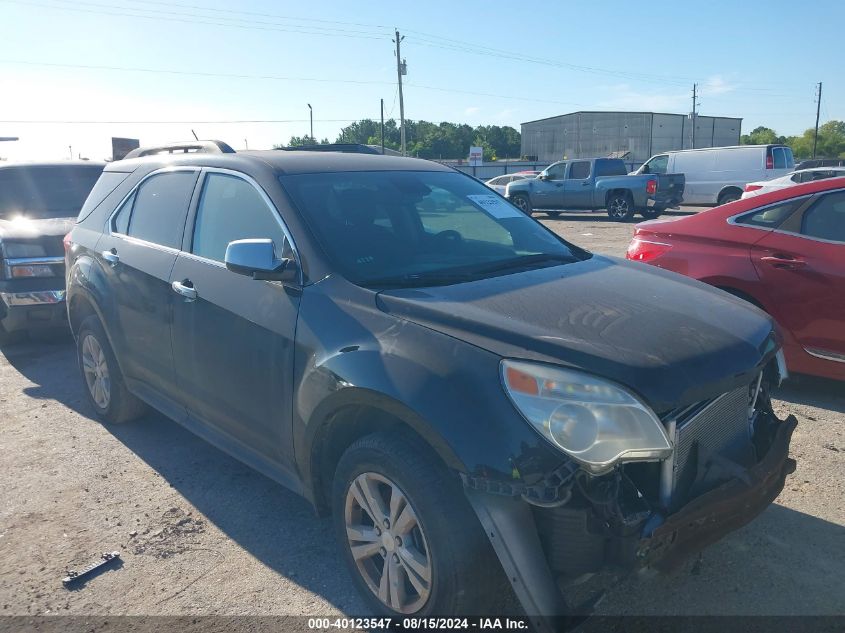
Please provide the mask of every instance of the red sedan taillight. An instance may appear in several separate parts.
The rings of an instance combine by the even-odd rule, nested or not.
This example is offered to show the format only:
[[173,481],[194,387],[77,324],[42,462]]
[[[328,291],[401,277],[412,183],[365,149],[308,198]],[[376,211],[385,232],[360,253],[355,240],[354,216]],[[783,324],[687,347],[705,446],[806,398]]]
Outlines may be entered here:
[[657,192],[657,180],[652,179],[647,181],[646,186],[646,190],[647,194],[652,195]]
[[744,189],[745,192],[752,192],[763,188],[763,185],[747,184]]
[[648,262],[654,260],[663,255],[671,249],[671,244],[634,237],[629,246],[626,253],[626,258],[633,261]]

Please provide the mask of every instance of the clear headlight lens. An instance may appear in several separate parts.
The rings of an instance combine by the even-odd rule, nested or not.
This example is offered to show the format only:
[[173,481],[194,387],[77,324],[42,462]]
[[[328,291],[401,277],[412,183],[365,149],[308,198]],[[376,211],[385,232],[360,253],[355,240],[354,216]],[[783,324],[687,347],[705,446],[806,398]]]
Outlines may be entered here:
[[672,448],[663,426],[651,409],[625,388],[608,381],[576,371],[534,363],[506,360],[501,363],[502,380],[505,390],[521,414],[545,437],[591,472],[598,474],[608,471],[619,461],[655,461],[664,459],[671,454]]
[[16,258],[39,257],[47,256],[44,246],[38,243],[16,242],[5,242],[3,245],[3,250],[5,257],[11,259]]

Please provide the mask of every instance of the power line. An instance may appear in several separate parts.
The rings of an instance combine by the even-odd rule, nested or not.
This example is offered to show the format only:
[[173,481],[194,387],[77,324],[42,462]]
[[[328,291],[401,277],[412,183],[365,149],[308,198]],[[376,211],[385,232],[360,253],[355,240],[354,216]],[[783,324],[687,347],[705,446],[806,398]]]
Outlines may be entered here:
[[[262,120],[208,120],[154,121],[150,120],[144,121],[130,121],[126,120],[120,121],[86,120],[39,120],[31,119],[29,120],[0,120],[0,123],[11,124],[90,124],[94,125],[105,124],[181,124],[265,124],[288,123],[297,123],[308,122],[310,119]],[[357,121],[360,119],[316,119],[317,122],[352,122]]]
[[127,72],[135,72],[189,76],[267,80],[320,82],[331,83],[345,83],[371,85],[375,84],[382,85],[393,85],[393,82],[386,81],[366,80],[336,79],[280,76],[276,75],[255,75],[232,73],[226,73],[195,71],[187,71],[170,69],[135,67],[56,63],[52,62],[35,62],[29,61],[0,59],[0,64],[14,64],[36,66],[67,68],[75,68],[89,70],[101,70]]
[[[356,34],[356,32],[330,32],[315,30],[303,30],[292,27],[286,28],[248,24],[235,24],[211,20],[223,20],[227,18],[211,18],[207,16],[196,15],[190,19],[174,17],[167,17],[159,14],[147,15],[136,13],[123,13],[101,9],[85,9],[74,6],[58,6],[20,0],[0,0],[2,2],[17,4],[29,7],[37,7],[92,14],[106,15],[185,23],[193,25],[198,24],[253,30],[327,36],[359,39],[382,40],[382,36],[375,34]],[[92,3],[74,2],[74,5],[83,4],[97,6],[109,6]],[[148,11],[124,7],[120,7],[130,11]],[[50,0],[54,2],[64,2],[68,0]],[[306,27],[316,29],[322,27]],[[197,20],[204,17],[208,19],[202,20]],[[193,14],[182,14],[188,16]]]

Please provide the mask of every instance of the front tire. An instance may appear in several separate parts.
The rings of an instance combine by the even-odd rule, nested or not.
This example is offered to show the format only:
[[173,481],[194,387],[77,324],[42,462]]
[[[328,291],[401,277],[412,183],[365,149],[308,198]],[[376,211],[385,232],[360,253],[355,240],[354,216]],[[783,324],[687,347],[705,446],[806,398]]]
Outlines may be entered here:
[[518,208],[529,217],[531,216],[533,211],[531,203],[527,195],[517,194],[512,197],[511,200],[512,204]]
[[616,221],[628,221],[633,218],[635,212],[632,198],[629,193],[615,193],[608,197],[606,208],[610,218]]
[[80,326],[77,338],[77,352],[78,362],[87,399],[100,418],[107,422],[117,424],[127,422],[137,418],[143,414],[146,408],[145,404],[127,390],[121,372],[102,325],[97,317],[93,315],[86,318]]
[[479,522],[462,492],[460,480],[440,462],[427,446],[412,436],[401,432],[386,432],[363,437],[349,447],[338,464],[333,482],[332,505],[336,535],[354,583],[373,612],[389,617],[455,615],[475,615],[491,612],[506,590],[503,573]]

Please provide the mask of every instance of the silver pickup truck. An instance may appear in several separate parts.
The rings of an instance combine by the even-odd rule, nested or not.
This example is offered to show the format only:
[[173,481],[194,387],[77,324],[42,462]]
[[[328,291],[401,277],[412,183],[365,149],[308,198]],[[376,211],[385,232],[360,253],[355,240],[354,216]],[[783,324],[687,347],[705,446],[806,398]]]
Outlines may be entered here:
[[536,178],[512,182],[507,185],[505,196],[515,205],[528,215],[537,210],[543,210],[555,218],[562,209],[592,211],[606,209],[611,218],[618,221],[630,220],[637,211],[647,219],[657,218],[666,208],[675,208],[682,202],[685,182],[684,174],[664,174],[628,175],[625,163],[622,159],[596,158],[561,161],[550,165]]

